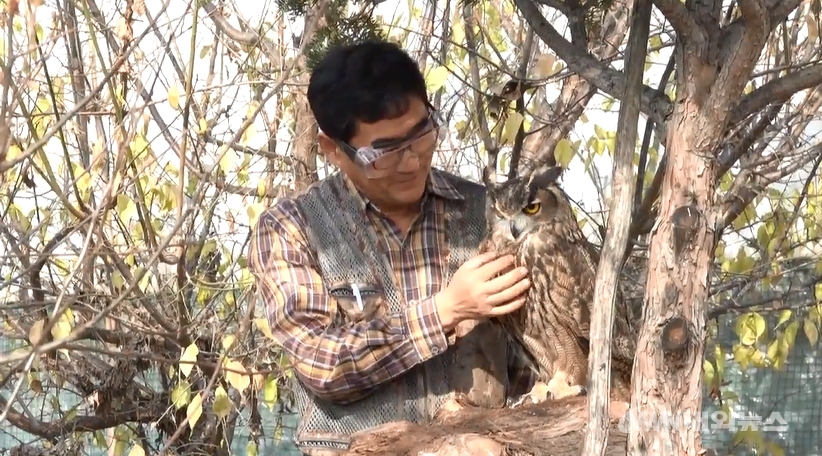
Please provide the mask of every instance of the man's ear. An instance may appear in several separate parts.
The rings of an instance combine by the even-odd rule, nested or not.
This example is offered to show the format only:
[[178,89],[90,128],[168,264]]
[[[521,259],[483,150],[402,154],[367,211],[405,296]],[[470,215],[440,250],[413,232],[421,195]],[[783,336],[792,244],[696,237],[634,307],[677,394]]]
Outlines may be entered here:
[[340,154],[341,152],[337,143],[322,132],[318,132],[318,138],[320,151],[324,156],[331,164],[338,165],[340,158]]

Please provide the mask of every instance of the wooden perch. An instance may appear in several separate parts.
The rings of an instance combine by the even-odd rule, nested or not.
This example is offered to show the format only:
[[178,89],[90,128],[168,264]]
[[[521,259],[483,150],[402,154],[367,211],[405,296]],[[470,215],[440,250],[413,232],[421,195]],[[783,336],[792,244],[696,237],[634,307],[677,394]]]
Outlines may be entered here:
[[[378,455],[385,456],[415,456],[420,455],[455,456],[467,456],[479,454],[493,456],[512,455],[523,456],[540,455],[563,456],[580,456],[588,418],[588,400],[584,397],[569,397],[562,400],[499,410],[467,408],[443,417],[440,421],[426,425],[421,425],[404,422],[390,423],[374,429],[355,434],[351,448],[345,455],[352,456]],[[612,402],[610,408],[611,427],[605,455],[625,456],[627,436],[617,428],[617,424],[626,411],[624,403]]]

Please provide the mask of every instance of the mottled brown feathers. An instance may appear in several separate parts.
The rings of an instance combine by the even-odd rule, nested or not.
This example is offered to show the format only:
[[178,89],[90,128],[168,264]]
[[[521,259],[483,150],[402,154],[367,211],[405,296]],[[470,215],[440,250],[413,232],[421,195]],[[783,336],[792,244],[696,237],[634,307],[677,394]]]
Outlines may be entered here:
[[[515,254],[516,265],[529,268],[532,285],[525,305],[519,310],[496,320],[521,347],[526,357],[532,361],[541,382],[549,383],[559,377],[570,386],[577,386],[577,392],[587,384],[589,332],[598,257],[580,229],[567,196],[557,184],[558,169],[540,168],[531,174],[489,186],[487,204],[489,227],[488,236],[480,249]],[[612,396],[622,397],[630,392],[631,367],[636,349],[636,334],[631,323],[633,316],[627,309],[621,296],[617,296],[616,322],[613,334],[612,353],[614,372],[612,376]]]

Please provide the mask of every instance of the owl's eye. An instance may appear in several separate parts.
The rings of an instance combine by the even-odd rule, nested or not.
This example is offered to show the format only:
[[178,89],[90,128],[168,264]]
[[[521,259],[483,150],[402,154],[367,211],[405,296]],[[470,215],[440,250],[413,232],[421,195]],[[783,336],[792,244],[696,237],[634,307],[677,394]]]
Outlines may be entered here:
[[539,212],[541,207],[540,203],[532,203],[522,208],[522,212],[527,215],[533,215]]

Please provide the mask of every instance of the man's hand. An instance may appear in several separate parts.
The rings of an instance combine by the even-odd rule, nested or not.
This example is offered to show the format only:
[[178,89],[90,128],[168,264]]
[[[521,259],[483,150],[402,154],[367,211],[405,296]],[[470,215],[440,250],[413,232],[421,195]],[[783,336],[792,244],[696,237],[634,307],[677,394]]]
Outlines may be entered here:
[[527,278],[528,271],[524,268],[514,268],[499,277],[494,276],[512,267],[515,258],[510,255],[497,258],[497,253],[491,252],[479,255],[464,263],[455,273],[448,286],[435,296],[441,323],[447,333],[463,320],[484,318],[504,315],[519,309],[525,302],[524,294],[530,286],[530,282]]

